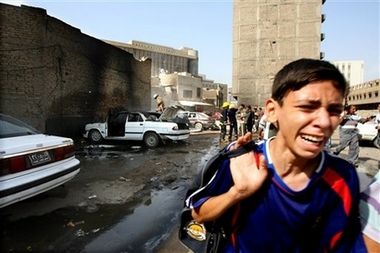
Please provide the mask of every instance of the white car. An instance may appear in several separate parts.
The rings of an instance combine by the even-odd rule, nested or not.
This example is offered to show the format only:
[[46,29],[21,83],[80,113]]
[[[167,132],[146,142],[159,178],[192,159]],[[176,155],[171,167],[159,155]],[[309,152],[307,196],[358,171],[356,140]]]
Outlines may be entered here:
[[183,111],[185,112],[180,112],[180,114],[189,119],[191,128],[195,128],[196,130],[201,131],[203,130],[217,127],[215,124],[215,119],[214,119],[205,113],[201,112],[197,112]]
[[378,130],[376,129],[377,123],[376,125],[375,119],[373,119],[369,121],[363,124],[364,123],[358,123],[357,128],[359,132],[360,138],[362,140],[371,141],[369,142],[374,142],[377,135]]
[[171,106],[164,111],[161,115],[151,112],[135,112],[121,111],[109,114],[105,122],[99,123],[94,123],[86,124],[85,129],[84,137],[89,139],[92,143],[100,143],[103,139],[110,140],[126,140],[143,141],[147,147],[153,148],[159,145],[161,141],[170,140],[175,141],[188,139],[190,135],[189,124],[188,119],[178,114],[184,108],[176,106]]
[[61,185],[73,178],[80,170],[80,164],[79,160],[75,158],[75,151],[73,139],[62,137],[45,135],[24,123],[8,115],[0,114],[0,166],[1,170],[0,179],[0,207],[4,207],[11,204],[31,197]]

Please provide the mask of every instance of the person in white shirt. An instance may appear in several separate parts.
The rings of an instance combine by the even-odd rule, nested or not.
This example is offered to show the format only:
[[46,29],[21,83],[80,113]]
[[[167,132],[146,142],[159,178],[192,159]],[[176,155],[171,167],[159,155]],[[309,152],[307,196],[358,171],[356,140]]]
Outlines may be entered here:
[[348,154],[348,158],[347,160],[354,164],[357,168],[359,164],[358,158],[359,160],[359,133],[356,125],[360,122],[363,123],[369,120],[356,114],[356,105],[350,105],[345,108],[345,114],[339,128],[339,145],[335,149],[334,154],[337,155],[348,146],[349,147]]
[[267,120],[267,116],[264,112],[264,114],[260,119],[259,123],[258,138],[261,140],[266,140],[276,135],[277,131],[277,129],[275,125]]
[[378,112],[375,117],[375,121],[377,124],[376,129],[377,127],[377,131],[378,130],[376,139],[374,143],[377,148],[380,149],[380,104],[378,104]]
[[360,213],[360,217],[362,225],[364,238],[365,243],[369,252],[380,252],[380,198],[379,200],[380,192],[380,171],[378,171],[365,191],[361,193],[361,198],[359,207]]
[[236,112],[237,126],[237,130],[238,136],[244,136],[246,132],[245,121],[246,115],[246,109],[244,104],[242,104],[238,107],[238,111]]

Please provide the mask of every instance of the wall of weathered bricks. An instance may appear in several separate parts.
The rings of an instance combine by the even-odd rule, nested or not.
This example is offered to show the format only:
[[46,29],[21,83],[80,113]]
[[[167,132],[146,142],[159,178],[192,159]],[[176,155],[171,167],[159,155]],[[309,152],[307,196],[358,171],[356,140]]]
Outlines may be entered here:
[[24,6],[19,7],[4,4],[0,4],[1,35],[0,54],[0,112],[14,116],[45,132],[70,136],[78,136],[83,130],[84,124],[96,120],[103,120],[110,108],[122,106],[130,110],[150,110],[150,92],[151,61],[137,62],[131,54],[84,34],[78,29],[48,15],[44,9]]

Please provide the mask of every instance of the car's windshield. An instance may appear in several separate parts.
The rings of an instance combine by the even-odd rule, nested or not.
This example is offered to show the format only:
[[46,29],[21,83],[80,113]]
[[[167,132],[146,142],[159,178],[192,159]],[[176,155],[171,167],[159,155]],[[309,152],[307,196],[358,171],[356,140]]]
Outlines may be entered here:
[[6,115],[0,114],[0,138],[3,138],[20,136],[38,134],[41,133],[32,127],[14,118]]
[[203,113],[199,113],[199,118],[204,119],[208,119],[209,117],[207,114]]

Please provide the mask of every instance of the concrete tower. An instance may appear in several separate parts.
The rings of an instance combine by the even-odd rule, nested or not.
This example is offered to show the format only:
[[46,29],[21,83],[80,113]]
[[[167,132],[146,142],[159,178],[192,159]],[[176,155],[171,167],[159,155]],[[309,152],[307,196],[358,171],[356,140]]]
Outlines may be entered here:
[[237,98],[240,103],[263,106],[265,100],[270,97],[273,79],[276,72],[286,64],[296,59],[303,58],[313,58],[318,59],[321,57],[320,48],[320,44],[324,37],[321,33],[321,23],[324,19],[324,15],[321,15],[321,7],[324,1],[318,0],[234,0],[233,27],[233,62],[232,95]]

